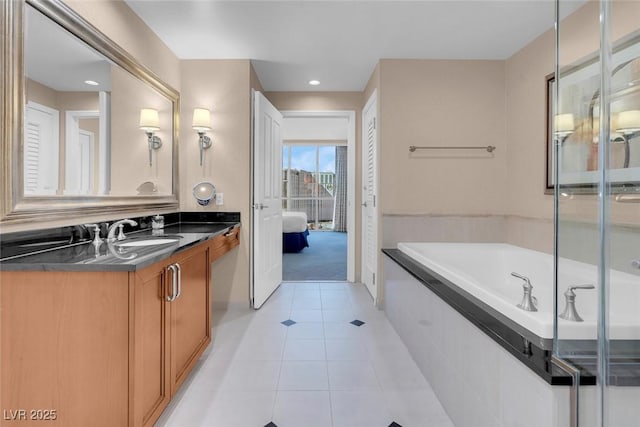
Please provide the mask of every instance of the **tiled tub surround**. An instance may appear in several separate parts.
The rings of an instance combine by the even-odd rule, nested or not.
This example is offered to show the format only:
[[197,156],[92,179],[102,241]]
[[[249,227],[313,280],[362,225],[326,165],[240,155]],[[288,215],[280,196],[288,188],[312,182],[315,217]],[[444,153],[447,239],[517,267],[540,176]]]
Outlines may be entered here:
[[105,223],[101,223],[103,242],[97,249],[92,243],[93,232],[79,226],[71,226],[40,230],[4,234],[0,235],[0,270],[93,271],[135,271],[206,240],[213,238],[228,231],[240,224],[240,213],[215,213],[183,212],[164,215],[165,225],[163,230],[151,230],[151,217],[130,218],[137,222],[136,226],[125,225],[127,240],[152,236],[177,236],[177,243],[158,246],[138,247],[118,250],[105,241],[106,229]]
[[[501,314],[478,301],[435,272],[419,264],[397,249],[384,250],[385,295],[384,308],[390,321],[396,329],[452,419],[457,426],[489,427],[500,426],[566,426],[569,422],[569,378],[550,363],[550,351],[531,343],[525,347],[521,336]],[[616,426],[633,426],[637,420],[637,405],[630,404],[640,396],[639,387],[612,387],[615,403],[626,410],[612,413],[626,415],[616,420]],[[587,386],[594,383],[594,377],[587,374],[582,377],[580,408],[582,426],[594,425],[595,388]],[[547,342],[542,339],[539,344],[546,348]]]

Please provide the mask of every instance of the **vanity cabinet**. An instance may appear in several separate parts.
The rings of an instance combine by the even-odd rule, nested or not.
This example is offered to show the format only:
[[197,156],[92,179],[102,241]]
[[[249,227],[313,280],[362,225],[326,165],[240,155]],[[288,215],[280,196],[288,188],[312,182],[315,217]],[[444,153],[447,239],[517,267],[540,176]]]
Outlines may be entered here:
[[210,279],[209,244],[200,244],[173,257],[133,273],[134,313],[133,331],[134,341],[134,386],[132,403],[134,410],[133,426],[153,425],[211,340]]
[[0,426],[29,426],[33,425],[110,427],[127,426],[131,427],[152,426],[169,403],[211,341],[211,263],[239,244],[237,227],[230,231],[139,270],[130,272],[0,271],[0,407],[2,411]]
[[0,406],[2,413],[0,425],[9,427],[20,426],[129,426],[128,412],[130,379],[129,372],[132,340],[129,333],[132,310],[129,304],[132,295],[127,272],[1,271],[0,276],[0,363],[1,375]]
[[219,236],[218,236],[210,241],[211,257],[211,262],[215,261],[222,256],[235,247],[239,245],[239,234],[240,230],[239,226],[234,228]]

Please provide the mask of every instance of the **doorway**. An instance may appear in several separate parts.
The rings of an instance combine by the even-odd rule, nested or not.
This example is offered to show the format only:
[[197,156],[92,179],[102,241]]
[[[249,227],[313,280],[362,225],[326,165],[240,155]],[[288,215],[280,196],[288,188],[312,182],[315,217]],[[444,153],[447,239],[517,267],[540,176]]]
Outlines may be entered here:
[[355,208],[353,204],[355,189],[355,112],[344,111],[300,112],[286,111],[283,114],[282,187],[283,229],[283,281],[355,281],[355,230],[354,226]]
[[347,167],[348,157],[346,141],[340,142],[326,142],[284,141],[283,146],[283,196],[282,200],[283,216],[283,281],[347,281],[347,196],[348,180]]

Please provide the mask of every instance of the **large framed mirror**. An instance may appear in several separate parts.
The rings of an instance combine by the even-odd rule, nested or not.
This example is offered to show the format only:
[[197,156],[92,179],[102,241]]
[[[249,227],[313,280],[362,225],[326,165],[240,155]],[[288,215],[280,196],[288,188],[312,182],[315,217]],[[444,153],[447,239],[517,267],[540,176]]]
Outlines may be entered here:
[[3,223],[65,218],[73,210],[73,216],[101,213],[115,214],[147,210],[178,209],[178,131],[179,93],[62,2],[58,0],[22,0],[2,2],[3,39],[0,47],[3,67],[1,119],[2,135],[2,192],[1,219]]

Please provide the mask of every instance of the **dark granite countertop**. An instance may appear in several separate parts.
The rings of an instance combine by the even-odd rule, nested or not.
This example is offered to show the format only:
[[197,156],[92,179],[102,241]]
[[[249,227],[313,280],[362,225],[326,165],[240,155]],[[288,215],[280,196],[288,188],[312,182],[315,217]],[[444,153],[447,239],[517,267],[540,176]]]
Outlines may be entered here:
[[72,243],[57,239],[53,245],[46,245],[47,241],[30,240],[26,243],[17,239],[13,242],[4,244],[3,258],[0,262],[0,271],[136,271],[224,233],[240,225],[239,219],[225,217],[223,221],[207,222],[207,217],[195,221],[188,217],[189,222],[177,222],[166,226],[161,230],[153,230],[149,228],[137,229],[126,233],[127,237],[124,242],[154,238],[171,237],[177,241],[153,246],[124,247],[118,246],[119,242],[111,243],[104,241],[97,248],[89,238]]

